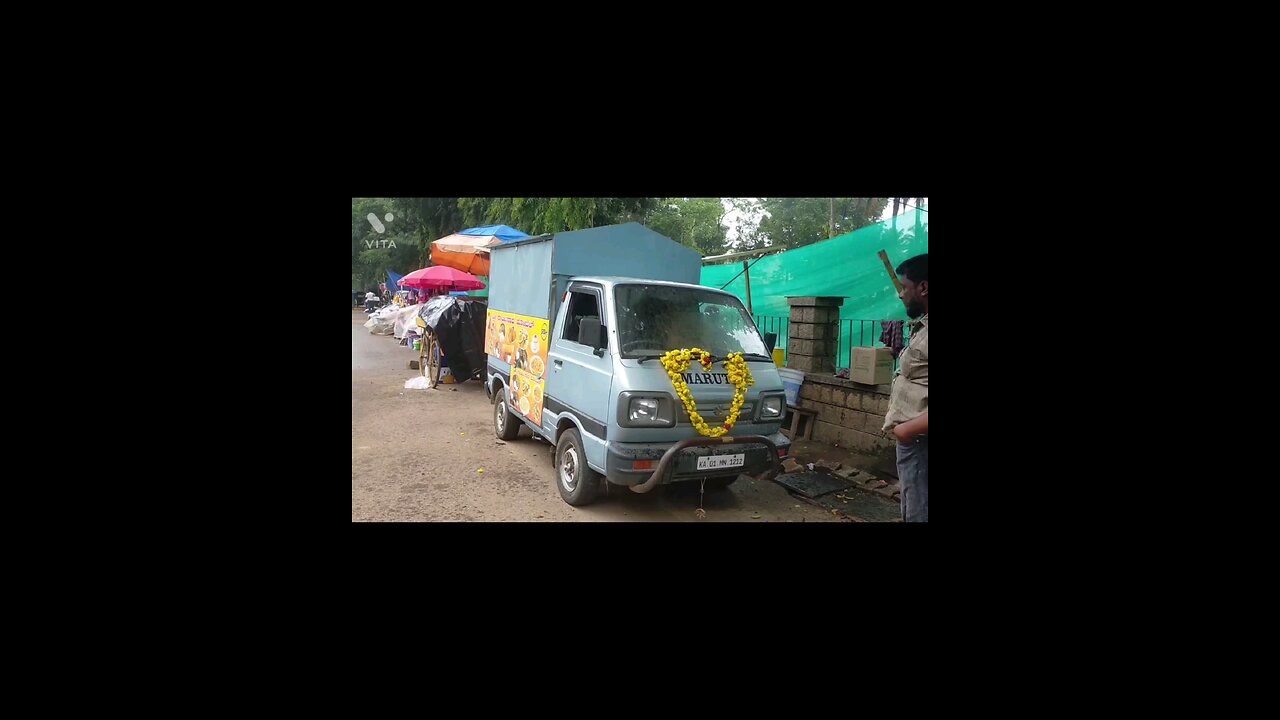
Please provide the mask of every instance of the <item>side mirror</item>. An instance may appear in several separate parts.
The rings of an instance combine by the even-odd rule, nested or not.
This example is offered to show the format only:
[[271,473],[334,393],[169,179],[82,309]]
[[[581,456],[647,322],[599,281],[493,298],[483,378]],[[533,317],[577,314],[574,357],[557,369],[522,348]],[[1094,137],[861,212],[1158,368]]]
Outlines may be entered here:
[[769,354],[772,355],[777,339],[777,333],[764,333],[764,340]]
[[603,355],[603,348],[607,346],[607,337],[605,333],[605,327],[600,324],[599,317],[584,317],[580,320],[578,343],[592,347],[597,355]]

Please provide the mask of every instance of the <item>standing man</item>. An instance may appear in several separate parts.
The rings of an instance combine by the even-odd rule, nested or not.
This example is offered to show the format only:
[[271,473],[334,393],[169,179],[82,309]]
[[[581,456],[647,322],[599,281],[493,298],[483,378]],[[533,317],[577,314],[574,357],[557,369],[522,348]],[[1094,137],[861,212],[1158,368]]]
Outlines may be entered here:
[[903,287],[899,295],[909,318],[911,331],[901,355],[899,370],[893,381],[889,408],[883,430],[892,432],[897,442],[897,466],[901,490],[900,495],[901,510],[904,522],[928,522],[928,259],[928,253],[909,258],[896,268]]

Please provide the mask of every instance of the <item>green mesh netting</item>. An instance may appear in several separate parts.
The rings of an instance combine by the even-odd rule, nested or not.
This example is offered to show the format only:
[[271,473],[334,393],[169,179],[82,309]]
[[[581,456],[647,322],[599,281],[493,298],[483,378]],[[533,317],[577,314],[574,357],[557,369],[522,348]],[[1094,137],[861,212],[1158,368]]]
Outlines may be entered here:
[[[928,212],[917,209],[875,225],[808,246],[765,257],[750,263],[751,309],[762,332],[778,332],[777,347],[786,348],[786,321],[790,313],[786,296],[836,296],[845,298],[840,310],[840,344],[835,360],[836,368],[848,367],[850,346],[880,346],[880,320],[906,320],[905,310],[877,253],[883,249],[894,267],[910,257],[928,252]],[[742,263],[703,266],[700,284],[733,292],[747,305],[746,288]]]

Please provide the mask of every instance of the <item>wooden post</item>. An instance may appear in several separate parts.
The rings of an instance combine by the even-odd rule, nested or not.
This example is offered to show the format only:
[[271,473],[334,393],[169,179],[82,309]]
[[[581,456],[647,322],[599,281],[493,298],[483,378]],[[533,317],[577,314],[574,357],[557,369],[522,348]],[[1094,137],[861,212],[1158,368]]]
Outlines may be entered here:
[[884,265],[898,293],[901,293],[903,289],[903,285],[896,274],[887,256],[886,251],[880,250],[878,254]]
[[743,260],[744,269],[744,273],[746,285],[746,293],[748,312],[753,315],[749,274],[749,267],[747,261]]

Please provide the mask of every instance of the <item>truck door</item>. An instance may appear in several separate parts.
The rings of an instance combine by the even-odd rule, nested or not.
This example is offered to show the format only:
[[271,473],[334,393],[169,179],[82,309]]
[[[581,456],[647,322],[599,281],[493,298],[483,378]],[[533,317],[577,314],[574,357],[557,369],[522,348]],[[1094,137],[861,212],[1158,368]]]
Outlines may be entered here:
[[545,392],[544,408],[554,413],[571,413],[586,432],[582,439],[589,464],[601,471],[605,466],[605,444],[611,399],[612,359],[608,346],[600,356],[590,346],[578,342],[583,318],[598,319],[602,326],[607,325],[603,290],[598,284],[576,283],[569,284],[568,298],[563,304],[560,321],[553,330],[548,356],[548,379]]

